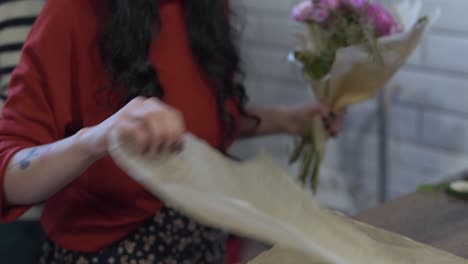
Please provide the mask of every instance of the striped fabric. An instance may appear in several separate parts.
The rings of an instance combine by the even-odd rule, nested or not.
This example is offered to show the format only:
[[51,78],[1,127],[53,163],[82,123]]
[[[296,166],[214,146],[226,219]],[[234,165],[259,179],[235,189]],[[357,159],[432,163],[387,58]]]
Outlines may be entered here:
[[24,41],[29,33],[30,29],[41,9],[44,3],[43,0],[0,0],[0,99],[1,97],[0,105],[2,104],[4,99],[6,99],[7,87],[11,74],[20,59],[21,49]]

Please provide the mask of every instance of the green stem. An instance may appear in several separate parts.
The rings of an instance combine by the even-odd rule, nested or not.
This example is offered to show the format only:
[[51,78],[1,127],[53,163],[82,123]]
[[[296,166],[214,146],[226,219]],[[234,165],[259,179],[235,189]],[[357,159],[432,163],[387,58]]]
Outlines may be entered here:
[[315,147],[313,146],[312,145],[310,149],[309,149],[304,161],[303,164],[299,178],[302,183],[305,183],[307,176],[308,175],[316,152],[315,151]]
[[317,191],[318,186],[319,182],[319,176],[321,161],[320,153],[316,150],[315,151],[315,163],[311,180],[311,184],[312,192],[315,194]]
[[290,164],[292,164],[296,162],[300,157],[304,150],[307,143],[307,141],[305,137],[302,137],[300,144],[296,147],[293,153],[290,158],[289,163]]

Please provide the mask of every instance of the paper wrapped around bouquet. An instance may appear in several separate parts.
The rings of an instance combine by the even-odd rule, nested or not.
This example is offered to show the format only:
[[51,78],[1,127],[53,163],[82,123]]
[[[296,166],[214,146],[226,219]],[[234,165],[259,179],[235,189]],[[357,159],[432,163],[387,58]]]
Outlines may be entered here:
[[265,155],[255,160],[241,163],[230,160],[194,136],[187,135],[183,152],[165,157],[140,156],[133,151],[131,145],[116,139],[111,145],[110,152],[117,164],[133,178],[156,196],[199,222],[276,245],[274,249],[261,255],[250,263],[287,264],[312,263],[357,264],[396,264],[400,263],[449,264],[468,263],[468,261],[397,235],[363,224],[319,207],[311,195],[305,192],[286,171]]
[[[355,104],[371,99],[379,93],[407,61],[424,38],[424,37],[441,15],[438,8],[425,16],[420,15],[423,5],[423,0],[402,0],[392,5],[394,12],[401,22],[403,31],[397,34],[379,38],[377,44],[382,63],[377,63],[364,45],[354,45],[338,49],[334,62],[331,69],[326,76],[319,80],[314,80],[304,76],[309,83],[316,99],[329,107],[331,111],[339,112]],[[321,118],[314,118],[311,123],[311,134],[313,148],[317,150],[319,157],[325,157],[326,143],[329,135],[324,128]],[[290,61],[302,68],[302,64],[296,60],[292,52],[289,57]],[[313,43],[314,34],[305,37],[310,39],[309,43]],[[422,16],[424,19],[419,20]]]

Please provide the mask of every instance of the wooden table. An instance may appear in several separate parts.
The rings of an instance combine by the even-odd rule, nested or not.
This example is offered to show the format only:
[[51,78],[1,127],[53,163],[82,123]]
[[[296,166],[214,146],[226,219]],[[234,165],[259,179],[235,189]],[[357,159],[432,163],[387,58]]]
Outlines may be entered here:
[[[425,192],[415,192],[389,202],[379,207],[368,210],[361,213],[354,217],[355,219],[408,237],[428,245],[447,251],[464,258],[468,259],[468,202],[454,198],[441,192],[423,193]],[[244,259],[249,260],[256,256],[261,252],[270,248],[263,244],[251,241],[245,253]],[[447,182],[463,178],[468,180],[468,171],[455,175],[444,180]]]
[[354,217],[359,220],[381,228],[401,234],[423,243],[445,250],[454,254],[468,259],[468,202],[459,200],[451,197],[443,193],[426,193],[416,192],[390,202],[380,207],[368,210]]

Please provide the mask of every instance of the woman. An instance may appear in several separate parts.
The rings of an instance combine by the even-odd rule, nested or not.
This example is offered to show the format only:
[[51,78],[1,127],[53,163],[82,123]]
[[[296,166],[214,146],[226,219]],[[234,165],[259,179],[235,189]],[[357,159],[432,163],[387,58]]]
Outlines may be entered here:
[[[277,133],[301,133],[301,124],[312,116],[320,114],[327,116],[321,105],[290,107],[260,108],[246,106],[246,93],[240,82],[239,58],[233,40],[224,0],[108,0],[48,0],[25,45],[20,63],[14,72],[9,87],[9,94],[0,123],[0,191],[1,220],[13,221],[34,204],[46,201],[41,222],[49,239],[44,248],[42,263],[223,263],[224,236],[221,232],[199,225],[169,208],[120,171],[107,155],[107,144],[110,134],[115,132],[133,139],[142,153],[155,153],[177,149],[185,132],[189,131],[223,152],[235,138]],[[326,121],[330,134],[336,134],[340,121]]]

